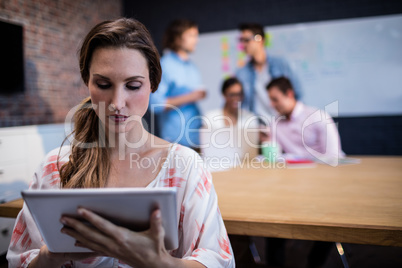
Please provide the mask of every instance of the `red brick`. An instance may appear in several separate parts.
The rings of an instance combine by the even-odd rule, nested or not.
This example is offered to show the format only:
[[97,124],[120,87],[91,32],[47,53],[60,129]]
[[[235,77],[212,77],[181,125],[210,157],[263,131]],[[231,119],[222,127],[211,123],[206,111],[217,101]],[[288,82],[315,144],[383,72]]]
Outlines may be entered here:
[[122,5],[121,0],[99,0],[95,1],[77,0],[61,0],[57,1],[51,0],[1,0],[0,5],[0,19],[7,22],[23,25],[25,73],[25,92],[21,94],[16,94],[9,96],[0,95],[0,127],[52,123],[63,123],[69,110],[88,95],[88,91],[82,83],[78,66],[77,49],[87,31],[100,21],[121,16]]

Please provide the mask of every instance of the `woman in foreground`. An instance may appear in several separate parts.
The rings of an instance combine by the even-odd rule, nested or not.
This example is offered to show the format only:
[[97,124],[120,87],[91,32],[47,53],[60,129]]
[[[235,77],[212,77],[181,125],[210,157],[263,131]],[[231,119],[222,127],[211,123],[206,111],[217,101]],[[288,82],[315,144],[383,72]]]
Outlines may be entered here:
[[158,53],[146,28],[138,21],[131,19],[119,19],[98,24],[87,35],[80,50],[80,69],[82,78],[89,90],[90,97],[84,100],[74,116],[74,139],[71,146],[64,146],[49,153],[34,175],[30,189],[70,188],[133,187],[175,187],[177,191],[177,201],[179,246],[176,250],[166,251],[163,240],[164,234],[159,210],[155,210],[150,217],[150,229],[143,232],[136,232],[115,225],[91,211],[81,208],[76,212],[95,227],[90,227],[73,218],[63,216],[60,220],[66,227],[60,230],[78,241],[75,245],[91,249],[94,253],[53,253],[48,250],[25,204],[17,218],[7,256],[9,267],[186,267],[234,267],[234,257],[217,203],[217,198],[210,175],[204,168],[199,156],[191,149],[159,139],[146,131],[141,120],[147,109],[150,93],[156,91],[161,78],[161,70]]

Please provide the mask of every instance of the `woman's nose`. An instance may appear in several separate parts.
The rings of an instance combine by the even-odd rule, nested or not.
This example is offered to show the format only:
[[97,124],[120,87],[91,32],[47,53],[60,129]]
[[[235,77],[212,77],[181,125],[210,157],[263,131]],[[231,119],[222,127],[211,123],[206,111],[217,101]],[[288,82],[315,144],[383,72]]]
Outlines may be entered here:
[[113,93],[113,97],[111,101],[111,106],[115,109],[119,111],[120,111],[124,108],[126,103],[124,90],[119,88],[117,89],[115,89]]

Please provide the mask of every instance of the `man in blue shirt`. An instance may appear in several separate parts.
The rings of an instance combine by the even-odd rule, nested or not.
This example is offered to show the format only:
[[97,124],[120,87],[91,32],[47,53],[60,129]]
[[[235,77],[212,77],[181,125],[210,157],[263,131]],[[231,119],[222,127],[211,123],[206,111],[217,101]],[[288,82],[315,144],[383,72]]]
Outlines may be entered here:
[[163,41],[164,54],[161,59],[162,73],[162,79],[157,91],[151,94],[150,103],[151,113],[158,114],[158,125],[160,133],[160,137],[169,141],[178,143],[192,148],[197,149],[200,143],[199,138],[199,130],[201,126],[200,112],[196,102],[206,97],[206,92],[202,85],[200,72],[194,64],[190,61],[189,56],[195,49],[198,39],[198,27],[196,23],[188,20],[174,20],[168,27],[165,33]]
[[288,63],[284,59],[266,54],[268,53],[265,48],[265,36],[263,28],[261,25],[253,23],[247,23],[239,25],[240,35],[239,41],[241,44],[246,54],[250,57],[250,61],[236,72],[236,75],[243,85],[244,93],[243,107],[260,116],[269,118],[276,113],[271,106],[269,101],[266,97],[266,86],[272,79],[284,76],[290,79],[294,88],[296,99],[300,99],[301,95],[301,87],[299,81],[292,71]]
[[[300,84],[296,76],[295,76],[286,60],[282,58],[269,55],[265,48],[265,34],[262,25],[254,23],[246,23],[239,25],[240,34],[239,41],[245,52],[250,58],[246,65],[236,71],[236,75],[243,85],[243,100],[242,104],[243,108],[247,109],[259,116],[263,120],[265,125],[270,125],[271,121],[276,112],[271,105],[270,101],[267,97],[266,87],[271,80],[283,76],[289,78],[292,83],[296,99],[300,99],[302,93]],[[285,240],[281,239],[268,238],[267,258],[270,265],[283,265],[284,244]],[[234,251],[244,250],[244,248],[240,248],[242,243],[238,242],[239,248],[238,250],[234,243]],[[251,241],[245,239],[246,243]],[[260,238],[251,238],[255,240]],[[240,255],[239,259],[243,258]]]

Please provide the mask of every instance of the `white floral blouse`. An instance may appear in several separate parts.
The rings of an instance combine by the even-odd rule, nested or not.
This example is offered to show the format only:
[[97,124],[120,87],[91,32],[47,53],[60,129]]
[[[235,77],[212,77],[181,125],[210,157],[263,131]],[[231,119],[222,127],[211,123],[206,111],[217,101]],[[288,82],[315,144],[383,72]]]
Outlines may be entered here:
[[[175,187],[177,191],[177,212],[179,243],[179,247],[169,252],[174,257],[197,261],[208,267],[235,267],[232,248],[218,207],[217,196],[213,186],[211,174],[205,168],[202,160],[197,153],[186,147],[177,144],[173,144],[156,178],[146,188],[161,187]],[[9,267],[27,267],[32,260],[38,255],[40,248],[45,244],[25,203],[17,218],[7,256]],[[57,164],[59,149],[55,149],[49,153],[34,175],[30,187],[32,189],[51,189],[60,187],[60,179]],[[119,260],[108,257],[97,257],[80,261],[71,261],[66,263],[61,267],[120,267],[131,267]],[[64,146],[61,150],[59,164],[67,161],[70,154],[70,146]],[[136,164],[141,164],[139,158]]]

